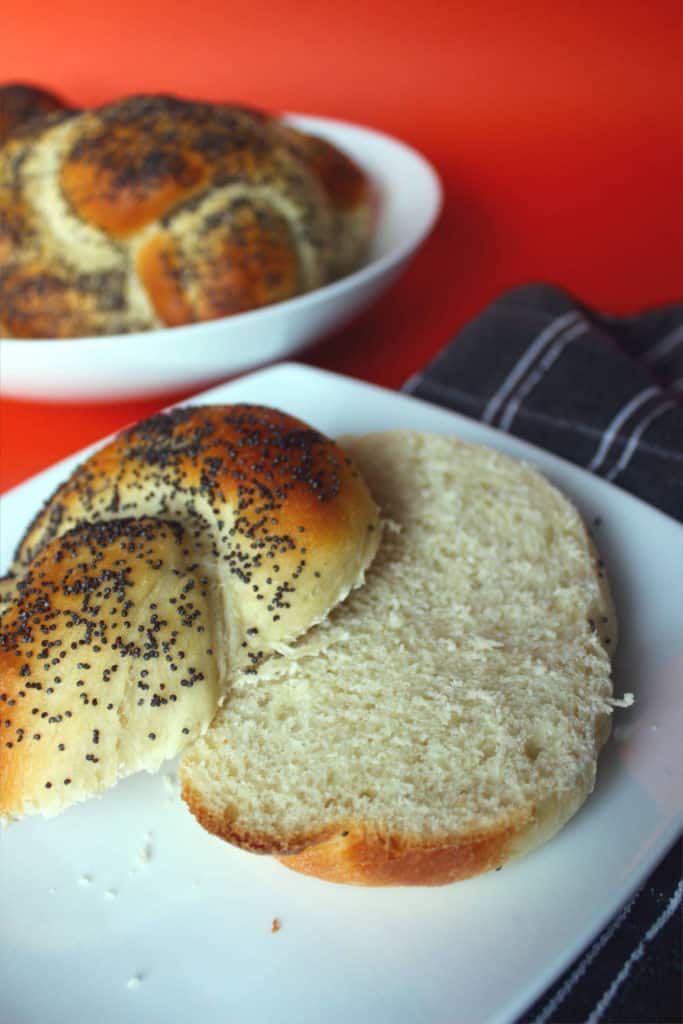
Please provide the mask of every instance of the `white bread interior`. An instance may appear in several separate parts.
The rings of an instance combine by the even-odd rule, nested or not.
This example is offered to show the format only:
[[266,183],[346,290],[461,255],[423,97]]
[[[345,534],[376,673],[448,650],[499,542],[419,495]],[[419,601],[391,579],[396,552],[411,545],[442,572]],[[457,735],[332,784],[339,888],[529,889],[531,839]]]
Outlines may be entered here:
[[598,754],[609,733],[612,689],[610,656],[616,646],[616,622],[604,570],[576,508],[537,472],[492,450],[433,435],[399,431],[343,441],[368,484],[386,519],[382,543],[364,584],[326,619],[261,666],[257,676],[240,673],[207,732],[186,750],[181,766],[184,799],[204,828],[244,848],[277,855],[290,867],[334,881],[368,884],[440,884],[491,869],[549,839],[575,813],[593,788]]

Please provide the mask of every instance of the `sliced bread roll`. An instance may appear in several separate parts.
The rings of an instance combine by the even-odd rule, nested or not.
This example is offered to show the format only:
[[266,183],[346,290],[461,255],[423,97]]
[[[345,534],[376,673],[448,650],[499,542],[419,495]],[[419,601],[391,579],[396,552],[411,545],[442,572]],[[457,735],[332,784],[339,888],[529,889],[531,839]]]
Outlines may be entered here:
[[19,545],[10,577],[0,586],[0,702],[0,822],[34,814],[53,815],[100,792],[135,770],[153,771],[207,728],[236,668],[250,672],[277,647],[317,623],[362,580],[378,544],[379,512],[363,480],[340,447],[302,421],[270,408],[249,405],[186,407],[152,417],[124,432],[77,467],[37,513]]
[[258,676],[239,674],[209,730],[186,751],[181,767],[183,797],[196,818],[209,831],[245,849],[276,855],[290,868],[336,882],[368,884],[443,884],[494,868],[549,839],[574,814],[593,788],[598,754],[609,733],[611,704],[610,657],[617,631],[606,579],[580,516],[570,502],[535,471],[496,452],[450,438],[407,432],[393,432],[345,441],[345,447],[367,481],[386,518],[383,540],[364,586],[320,624],[261,666]]

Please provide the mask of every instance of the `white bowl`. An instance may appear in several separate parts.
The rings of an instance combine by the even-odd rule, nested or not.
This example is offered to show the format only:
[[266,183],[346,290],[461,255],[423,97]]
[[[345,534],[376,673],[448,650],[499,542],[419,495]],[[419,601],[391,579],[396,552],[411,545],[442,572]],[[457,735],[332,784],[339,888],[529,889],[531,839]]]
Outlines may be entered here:
[[60,340],[0,340],[0,391],[9,396],[64,401],[79,399],[99,400],[136,398],[192,387],[288,356],[347,323],[385,290],[405,267],[430,230],[440,210],[443,192],[433,167],[413,149],[392,137],[360,126],[318,117],[289,115],[292,124],[332,141],[360,164],[370,176],[379,194],[379,217],[368,260],[363,268],[340,280],[299,297],[257,310],[199,324],[114,336]]

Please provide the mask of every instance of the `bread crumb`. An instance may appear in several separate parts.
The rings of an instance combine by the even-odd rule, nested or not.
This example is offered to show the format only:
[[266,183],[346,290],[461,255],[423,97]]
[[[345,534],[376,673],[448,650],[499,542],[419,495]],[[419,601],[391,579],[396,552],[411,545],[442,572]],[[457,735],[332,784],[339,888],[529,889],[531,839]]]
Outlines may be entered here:
[[272,921],[271,929],[271,933],[278,933],[281,929],[281,923],[278,917],[274,917]]
[[78,880],[78,885],[81,887],[85,887],[90,886],[93,882],[93,876],[88,874],[82,874]]
[[127,980],[126,987],[130,990],[137,989],[140,985],[143,978],[142,974],[138,973]]
[[111,889],[107,889],[104,893],[105,898],[111,900],[115,899],[117,895],[117,890]]
[[627,708],[632,706],[635,701],[634,695],[631,693],[626,693],[620,698],[608,698],[608,702],[612,708]]
[[150,862],[153,854],[152,839],[151,833],[146,833],[144,840],[144,844],[138,852],[138,861],[142,864],[146,864]]
[[166,773],[163,777],[163,783],[170,800],[174,799],[179,793],[179,783],[178,776],[173,773]]

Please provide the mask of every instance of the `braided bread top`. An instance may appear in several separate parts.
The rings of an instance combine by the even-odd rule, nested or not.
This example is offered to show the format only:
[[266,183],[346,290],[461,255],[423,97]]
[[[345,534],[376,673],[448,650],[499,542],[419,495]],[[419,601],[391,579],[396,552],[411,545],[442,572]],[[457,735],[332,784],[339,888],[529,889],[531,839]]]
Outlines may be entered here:
[[355,269],[364,258],[372,225],[370,184],[363,170],[328,142],[304,134],[275,117],[241,107],[185,101],[170,96],[135,96],[89,111],[63,111],[30,120],[0,148],[0,336],[27,338],[113,334],[208,320],[267,305],[309,291]]

